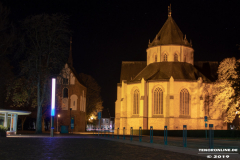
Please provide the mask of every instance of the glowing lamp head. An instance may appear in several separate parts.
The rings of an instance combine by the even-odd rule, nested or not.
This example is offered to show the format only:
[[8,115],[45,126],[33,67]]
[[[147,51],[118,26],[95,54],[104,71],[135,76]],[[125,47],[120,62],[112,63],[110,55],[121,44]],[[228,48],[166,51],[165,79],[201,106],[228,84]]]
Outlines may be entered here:
[[60,114],[58,114],[58,117],[60,117]]
[[55,97],[56,83],[56,79],[54,78],[52,78],[52,90],[51,105],[51,116],[55,116]]

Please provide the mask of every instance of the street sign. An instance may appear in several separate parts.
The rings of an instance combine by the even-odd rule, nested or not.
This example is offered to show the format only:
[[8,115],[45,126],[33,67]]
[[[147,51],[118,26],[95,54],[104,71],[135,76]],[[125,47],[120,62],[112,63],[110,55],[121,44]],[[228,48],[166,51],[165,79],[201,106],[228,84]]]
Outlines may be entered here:
[[205,127],[207,128],[207,123],[205,123]]
[[209,121],[207,120],[207,116],[205,116],[204,119],[205,122]]
[[101,119],[101,112],[98,112],[98,119]]
[[74,127],[74,117],[72,117],[71,120],[71,129],[75,128]]

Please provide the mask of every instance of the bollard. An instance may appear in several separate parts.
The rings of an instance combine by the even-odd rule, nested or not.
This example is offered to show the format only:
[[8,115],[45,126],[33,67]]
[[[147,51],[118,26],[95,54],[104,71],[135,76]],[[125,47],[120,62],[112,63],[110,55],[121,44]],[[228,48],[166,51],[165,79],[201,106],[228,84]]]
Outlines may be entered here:
[[117,130],[117,139],[119,139],[119,127]]
[[109,131],[110,131],[108,127],[108,136],[109,138],[110,134],[109,136],[110,132]]
[[123,127],[123,138],[125,141],[125,127]]
[[183,147],[187,147],[187,125],[183,125]]
[[153,143],[153,126],[150,126],[150,143]]
[[207,138],[207,123],[205,123],[205,130],[206,140]]
[[142,140],[142,129],[143,128],[139,127],[139,142],[143,141]]
[[167,126],[164,126],[164,145],[167,145]]
[[113,132],[112,133],[112,138],[114,138],[114,128],[112,128]]
[[214,133],[213,124],[209,124],[209,148],[212,149],[213,149],[213,148],[214,142],[213,144]]
[[134,140],[133,139],[133,127],[131,127],[130,130],[130,141]]

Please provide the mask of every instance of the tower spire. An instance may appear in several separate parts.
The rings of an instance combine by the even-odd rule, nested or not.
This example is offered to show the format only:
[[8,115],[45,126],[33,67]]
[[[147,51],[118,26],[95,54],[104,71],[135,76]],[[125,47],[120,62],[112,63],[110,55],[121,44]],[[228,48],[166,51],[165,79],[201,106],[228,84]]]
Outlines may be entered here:
[[169,7],[168,5],[168,17],[171,17],[171,11],[172,13],[171,8],[171,3]]
[[68,63],[71,67],[73,67],[73,63],[72,54],[72,37],[70,37],[70,50],[69,54]]

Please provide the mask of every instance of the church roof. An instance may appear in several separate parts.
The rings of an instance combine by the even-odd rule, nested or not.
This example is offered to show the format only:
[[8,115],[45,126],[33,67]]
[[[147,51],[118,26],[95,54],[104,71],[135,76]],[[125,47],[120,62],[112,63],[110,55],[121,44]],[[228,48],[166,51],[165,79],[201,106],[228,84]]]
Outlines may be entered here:
[[135,76],[147,66],[147,62],[145,61],[124,61],[122,62],[121,71],[120,82],[121,84],[122,80],[126,80],[128,81],[132,80]]
[[168,17],[167,21],[166,21],[161,29],[152,42],[153,43],[149,43],[148,47],[150,47],[160,45],[167,45],[172,44],[183,45],[190,46],[191,48],[191,44],[187,41],[186,37],[184,38],[183,34],[179,28],[176,23],[173,19],[172,16],[168,16]]
[[87,86],[85,84],[79,76],[79,73],[78,75],[74,67],[72,66],[70,65],[72,64],[67,63],[69,68],[70,68],[73,74],[81,85],[85,87]]
[[219,65],[219,62],[217,61],[195,61],[194,63],[194,67],[196,68],[202,73],[209,79],[212,81],[216,81],[218,79],[218,75],[217,73]]
[[196,80],[200,77],[202,77],[204,83],[205,82],[212,82],[200,72],[191,64],[184,62],[156,62],[150,64],[143,69],[131,82],[138,81],[139,81],[143,78],[146,80],[169,80],[171,76],[175,79],[173,80]]

